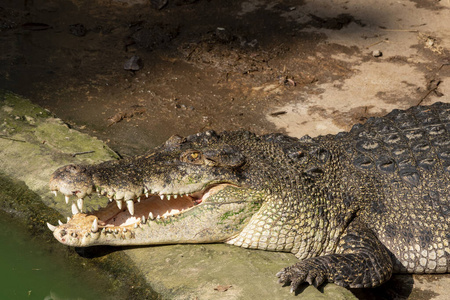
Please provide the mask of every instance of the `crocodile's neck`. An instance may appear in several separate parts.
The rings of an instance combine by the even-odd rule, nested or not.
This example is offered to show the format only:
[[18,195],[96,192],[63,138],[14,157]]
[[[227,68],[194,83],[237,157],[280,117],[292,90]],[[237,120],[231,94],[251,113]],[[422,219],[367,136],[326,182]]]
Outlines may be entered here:
[[[249,223],[240,234],[227,241],[227,243],[247,248],[277,251],[291,252],[301,259],[331,253],[336,249],[338,240],[346,226],[354,216],[357,208],[352,196],[343,192],[340,179],[343,175],[338,173],[342,151],[332,146],[331,139],[312,140],[307,143],[295,143],[290,146],[271,148],[269,156],[279,160],[278,167],[267,171],[272,172],[271,186],[267,188],[268,196],[262,208],[254,215]],[[291,154],[296,152],[300,157]],[[324,154],[324,149],[328,149]]]

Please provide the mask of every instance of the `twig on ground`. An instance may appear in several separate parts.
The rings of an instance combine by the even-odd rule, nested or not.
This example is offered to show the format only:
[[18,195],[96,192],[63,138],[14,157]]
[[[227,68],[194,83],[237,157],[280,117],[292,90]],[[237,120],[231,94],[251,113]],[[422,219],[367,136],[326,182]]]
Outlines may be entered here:
[[96,152],[93,150],[91,151],[78,152],[71,155],[74,157],[76,157],[78,155],[82,155]]

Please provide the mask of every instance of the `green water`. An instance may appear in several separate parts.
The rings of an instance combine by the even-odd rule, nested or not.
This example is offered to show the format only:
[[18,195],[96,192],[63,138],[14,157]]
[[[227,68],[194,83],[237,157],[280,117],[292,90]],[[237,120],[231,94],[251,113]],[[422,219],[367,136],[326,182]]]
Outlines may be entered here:
[[11,226],[11,219],[0,213],[0,300],[28,299],[53,300],[60,299],[105,299],[96,288],[95,276],[86,274],[81,271],[77,273],[71,268],[67,268],[67,259],[50,253],[33,240],[27,235],[25,230],[21,230],[17,225]]

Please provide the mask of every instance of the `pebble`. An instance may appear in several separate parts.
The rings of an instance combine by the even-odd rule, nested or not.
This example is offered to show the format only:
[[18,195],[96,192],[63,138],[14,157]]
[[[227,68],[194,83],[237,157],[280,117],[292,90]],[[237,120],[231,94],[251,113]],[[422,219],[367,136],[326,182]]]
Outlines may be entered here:
[[382,52],[379,50],[375,50],[372,52],[372,56],[375,57],[381,57],[382,56]]
[[135,71],[139,70],[142,66],[142,62],[140,58],[138,56],[134,55],[124,63],[124,69],[127,70]]

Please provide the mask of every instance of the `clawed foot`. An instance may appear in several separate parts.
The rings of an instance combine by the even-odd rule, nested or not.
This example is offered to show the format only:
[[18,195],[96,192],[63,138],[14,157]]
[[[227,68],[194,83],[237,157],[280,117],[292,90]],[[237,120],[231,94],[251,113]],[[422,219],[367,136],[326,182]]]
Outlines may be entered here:
[[287,285],[290,283],[290,292],[294,293],[302,283],[308,283],[316,287],[316,288],[325,282],[326,278],[323,273],[320,269],[311,269],[304,264],[299,263],[292,266],[285,268],[281,271],[275,275],[279,278],[278,282]]

